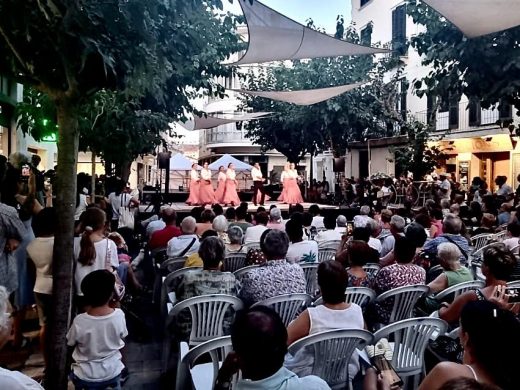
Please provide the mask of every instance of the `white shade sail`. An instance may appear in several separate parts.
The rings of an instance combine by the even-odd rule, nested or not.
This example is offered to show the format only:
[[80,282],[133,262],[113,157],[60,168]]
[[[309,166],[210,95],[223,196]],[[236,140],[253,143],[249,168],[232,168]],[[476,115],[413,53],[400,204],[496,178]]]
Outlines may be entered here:
[[335,97],[349,91],[364,84],[365,83],[357,83],[353,84],[332,87],[308,90],[290,91],[256,91],[242,90],[238,89],[233,91],[259,97],[305,106],[315,104]]
[[422,0],[427,4],[438,12],[456,26],[468,37],[476,37],[508,29],[520,25],[520,0]]
[[351,55],[361,55],[390,52],[390,50],[359,45],[338,39],[304,26],[266,6],[257,0],[251,2],[247,0],[239,0],[245,17],[248,29],[249,41],[247,52],[234,64],[250,64],[267,62],[325,57],[333,57]]
[[195,130],[208,129],[231,123],[233,123],[251,120],[258,119],[264,116],[271,114],[270,112],[259,112],[257,113],[245,113],[240,115],[236,115],[225,117],[218,117],[210,115],[207,115],[207,117],[201,116],[195,116],[192,121],[191,119],[185,123],[179,123],[188,130]]
[[230,163],[233,163],[234,167],[236,171],[250,171],[252,168],[252,166],[239,160],[228,154],[226,154],[221,157],[209,165],[209,169],[214,170],[218,170],[221,165],[227,168]]

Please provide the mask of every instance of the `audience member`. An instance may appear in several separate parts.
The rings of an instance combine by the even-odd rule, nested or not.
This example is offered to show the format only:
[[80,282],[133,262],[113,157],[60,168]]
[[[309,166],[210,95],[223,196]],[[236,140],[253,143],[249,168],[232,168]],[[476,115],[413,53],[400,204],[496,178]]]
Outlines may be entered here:
[[323,223],[326,230],[319,231],[314,240],[318,243],[319,247],[331,241],[339,241],[343,238],[341,234],[335,230],[336,226],[336,220],[332,214],[327,214],[323,219]]
[[252,243],[260,243],[260,238],[262,234],[267,228],[266,226],[268,222],[269,218],[267,212],[257,212],[254,217],[256,225],[248,228],[245,232],[244,242],[245,244]]
[[303,227],[298,221],[290,219],[285,226],[285,230],[291,243],[290,244],[287,253],[286,258],[289,263],[298,263],[302,262],[311,263],[317,262],[318,258],[318,244],[312,240],[303,240]]
[[506,248],[510,250],[517,256],[519,252],[520,238],[520,224],[516,223],[509,223],[507,227],[507,238],[502,241]]
[[168,243],[172,238],[180,236],[182,233],[180,229],[176,225],[177,214],[173,208],[169,207],[162,210],[162,218],[164,225],[164,227],[153,232],[148,243],[149,250],[155,251],[167,248]]
[[171,207],[164,205],[160,207],[158,216],[156,216],[156,219],[150,221],[150,219],[146,220],[149,222],[146,225],[146,236],[148,240],[149,240],[154,232],[163,229],[166,225],[164,221],[163,220],[163,211]]
[[[198,251],[193,253],[187,257],[185,262],[184,263],[184,267],[202,267],[203,265],[203,261],[199,254],[199,252]],[[212,230],[206,230],[202,235],[199,240],[199,244],[203,242],[205,238],[212,237],[218,237],[218,235],[216,231]],[[199,248],[200,250],[200,245]]]
[[[427,242],[424,246],[424,252],[429,255],[430,259],[436,259],[438,245],[445,242],[450,242],[458,246],[458,247],[461,252],[461,256],[460,261],[464,266],[467,262],[470,251],[469,245],[467,239],[461,235],[463,225],[462,221],[459,217],[452,214],[447,214],[443,221],[443,234],[432,240]],[[434,260],[431,265],[436,265],[438,261]]]
[[247,248],[243,244],[243,239],[244,235],[242,229],[238,226],[230,226],[227,231],[228,239],[229,237],[229,242],[226,246],[226,254],[243,253],[247,253]]
[[369,219],[366,226],[369,229],[370,233],[368,244],[371,248],[375,250],[380,254],[382,250],[382,246],[381,241],[376,237],[379,237],[381,231],[381,227],[379,225],[374,219]]
[[496,222],[496,217],[492,214],[488,213],[484,213],[481,219],[480,226],[472,232],[472,237],[481,234],[492,234],[495,232]]
[[237,226],[241,228],[244,233],[245,234],[248,228],[253,226],[251,223],[246,221],[246,218],[248,214],[247,211],[247,203],[245,207],[244,208],[241,204],[236,210],[236,222],[232,223],[229,224],[229,227],[233,226]]
[[196,220],[192,217],[185,217],[182,221],[180,226],[182,234],[180,236],[172,238],[168,243],[167,248],[167,257],[179,257],[188,256],[192,254],[197,252],[199,248],[199,243],[198,236],[195,234],[197,230],[197,225]]
[[217,232],[219,238],[222,239],[225,244],[229,244],[229,238],[227,234],[227,230],[229,225],[227,220],[226,220],[225,216],[221,215],[215,217],[212,224],[213,230]]
[[404,231],[406,223],[403,217],[394,214],[391,218],[389,226],[390,226],[390,234],[386,236],[381,240],[382,246],[380,254],[382,258],[383,257],[393,250],[397,235],[398,236],[404,236]]
[[353,220],[354,226],[355,227],[365,227],[370,218],[370,215],[369,217],[371,211],[370,206],[365,205],[360,208],[360,210],[359,215],[356,215]]
[[372,274],[368,274],[363,268],[369,261],[373,254],[373,250],[365,241],[359,240],[352,240],[347,245],[347,249],[343,252],[345,253],[340,255],[335,259],[347,268],[348,278],[348,287],[365,287],[374,288],[374,284],[375,276]]
[[312,220],[311,226],[316,228],[317,232],[318,231],[325,228],[323,221],[324,217],[319,214],[321,214],[321,210],[319,206],[316,204],[314,204],[309,207],[308,213],[312,215],[313,219]]
[[199,237],[207,230],[213,229],[213,228],[212,224],[215,217],[215,213],[210,209],[204,209],[206,210],[202,211],[200,219],[200,223],[196,223],[196,232]]
[[231,336],[234,352],[229,353],[219,370],[214,388],[216,390],[224,390],[229,388],[232,376],[240,371],[242,378],[232,387],[237,390],[273,389],[296,390],[331,390],[326,382],[315,376],[308,376],[301,378],[283,366],[285,356],[287,352],[287,342],[288,338],[287,331],[279,315],[272,309],[263,306],[250,309],[238,314],[232,327]]
[[444,271],[428,284],[431,293],[435,294],[457,284],[473,280],[473,276],[470,270],[460,264],[460,249],[454,244],[448,242],[439,244],[438,249],[437,258]]
[[225,216],[229,224],[236,222],[236,209],[233,207],[229,207],[226,209]]
[[511,207],[509,203],[502,203],[500,209],[500,211],[497,217],[497,225],[499,226],[504,225],[509,223],[511,218]]
[[281,211],[280,209],[276,207],[272,207],[270,210],[269,215],[269,220],[267,224],[267,228],[272,229],[285,230],[285,226],[283,223],[281,215]]
[[336,226],[335,231],[339,233],[341,235],[345,234],[347,229],[347,218],[343,215],[339,215],[336,219]]
[[268,230],[260,243],[267,262],[261,267],[253,269],[244,275],[242,279],[242,286],[239,295],[247,306],[278,295],[294,293],[305,293],[306,289],[306,281],[302,268],[297,264],[291,264],[286,261],[286,256],[289,244],[289,239],[286,233],[278,230]]

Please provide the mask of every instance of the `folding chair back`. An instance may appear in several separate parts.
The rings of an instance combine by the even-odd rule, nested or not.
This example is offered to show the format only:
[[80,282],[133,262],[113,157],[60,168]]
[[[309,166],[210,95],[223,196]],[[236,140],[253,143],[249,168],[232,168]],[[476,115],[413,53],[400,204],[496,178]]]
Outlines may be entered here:
[[300,265],[304,271],[306,282],[306,293],[312,297],[315,297],[319,289],[317,281],[317,273],[318,263],[302,263]]
[[246,266],[246,253],[236,253],[228,255],[224,258],[223,265],[223,271],[230,272],[234,272]]
[[418,300],[429,291],[429,287],[425,285],[413,285],[409,286],[404,286],[387,291],[377,297],[375,301],[380,303],[393,298],[393,305],[389,320],[389,323],[392,323],[413,317],[413,310]]
[[260,306],[266,306],[270,307],[279,314],[286,327],[292,321],[311,303],[312,299],[308,294],[298,293],[296,294],[287,294],[276,296],[256,303],[251,307]]

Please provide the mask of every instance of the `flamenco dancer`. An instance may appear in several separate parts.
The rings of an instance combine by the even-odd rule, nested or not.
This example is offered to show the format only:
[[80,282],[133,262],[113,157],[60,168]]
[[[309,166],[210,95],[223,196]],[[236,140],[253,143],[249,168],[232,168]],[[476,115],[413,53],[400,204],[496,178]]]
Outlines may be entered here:
[[287,170],[285,170],[282,174],[283,189],[281,197],[283,202],[290,205],[299,203],[303,203],[303,198],[297,181],[298,177],[298,174],[294,163],[290,163]]
[[211,179],[212,174],[208,167],[208,163],[205,162],[201,171],[201,177],[199,191],[199,203],[203,206],[207,205],[207,204],[211,205],[215,203],[215,196],[212,184]]
[[194,206],[199,204],[199,193],[200,181],[196,163],[194,163],[191,170],[190,177],[189,192],[189,196],[186,202],[189,205]]
[[240,200],[237,193],[237,189],[238,183],[236,179],[236,175],[233,164],[229,162],[228,168],[226,172],[226,183],[224,195],[222,203],[225,205],[229,204],[233,206],[240,204]]
[[220,166],[219,169],[218,177],[217,182],[218,183],[217,188],[215,192],[215,198],[216,202],[220,204],[224,204],[223,199],[224,201],[224,196],[226,184],[226,179],[227,179],[225,170],[224,166]]

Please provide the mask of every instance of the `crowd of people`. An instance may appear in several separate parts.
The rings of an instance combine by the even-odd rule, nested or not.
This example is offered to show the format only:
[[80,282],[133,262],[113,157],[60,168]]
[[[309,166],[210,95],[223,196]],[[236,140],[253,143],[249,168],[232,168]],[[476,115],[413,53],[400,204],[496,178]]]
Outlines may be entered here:
[[[345,301],[345,290],[350,287],[368,287],[378,295],[403,286],[427,285],[430,293],[417,303],[416,315],[435,313],[453,327],[460,326],[459,346],[463,357],[439,363],[423,379],[420,389],[443,389],[452,383],[472,382],[506,390],[515,388],[516,351],[520,344],[519,306],[509,302],[506,286],[518,268],[517,254],[520,243],[520,208],[514,208],[518,200],[504,177],[497,178],[497,192],[490,194],[483,180],[474,180],[468,192],[459,191],[442,174],[430,198],[419,208],[405,202],[401,205],[384,205],[377,193],[374,198],[368,193],[357,198],[358,206],[345,215],[340,211],[322,211],[318,205],[312,205],[307,212],[290,191],[282,195],[291,206],[287,215],[274,204],[270,207],[260,206],[250,213],[248,204],[228,197],[228,182],[236,179],[222,169],[216,193],[208,182],[205,165],[200,174],[195,170],[190,187],[193,207],[182,219],[170,205],[163,205],[157,214],[145,219],[137,217],[132,227],[124,217],[126,210],[139,205],[139,198],[125,182],[119,181],[102,197],[89,196],[86,183],[78,183],[76,236],[74,242],[74,308],[76,315],[67,334],[67,343],[72,349],[71,379],[78,390],[92,385],[118,388],[129,374],[123,363],[125,338],[128,334],[124,311],[120,309],[122,296],[151,295],[157,265],[169,258],[183,259],[179,267],[190,268],[173,288],[177,302],[201,295],[224,294],[239,297],[246,309],[234,315],[227,313],[224,330],[231,335],[234,351],[224,362],[217,376],[215,389],[227,388],[233,375],[240,369],[243,378],[233,388],[244,389],[278,388],[329,389],[324,380],[311,375],[314,355],[305,350],[293,355],[287,353],[288,345],[309,335],[333,329],[366,329],[373,331],[391,322],[392,301],[377,302],[364,307]],[[53,303],[52,257],[57,217],[52,204],[52,185],[40,185],[37,167],[22,155],[0,161],[2,184],[0,214],[0,334],[0,348],[8,339],[15,349],[24,343],[20,328],[25,308],[36,305],[40,323],[40,346],[46,361],[50,359],[47,338]],[[287,327],[274,310],[255,304],[278,295],[309,292],[302,264],[318,264],[316,298],[321,297],[321,304],[307,307]],[[370,370],[370,364],[355,353],[345,367],[351,380],[365,381],[365,388],[381,388],[385,383]],[[466,292],[454,299],[436,302],[435,295],[454,285],[475,279],[474,264],[478,261],[485,287]],[[0,388],[41,388],[19,373],[1,369]],[[245,256],[244,266],[257,265],[239,277],[224,267],[226,257],[237,254]],[[189,312],[181,312],[175,323],[175,339],[188,340],[192,325]],[[473,259],[472,237],[489,233],[489,240],[479,259]],[[266,202],[259,185],[254,203]],[[335,245],[332,255],[322,260],[319,254]],[[369,262],[381,268],[375,273],[366,270]],[[493,233],[506,231],[498,241]],[[217,201],[215,193],[229,201]],[[284,180],[297,181],[288,173]],[[32,278],[29,265],[37,271]],[[231,205],[224,210],[220,203]]]

